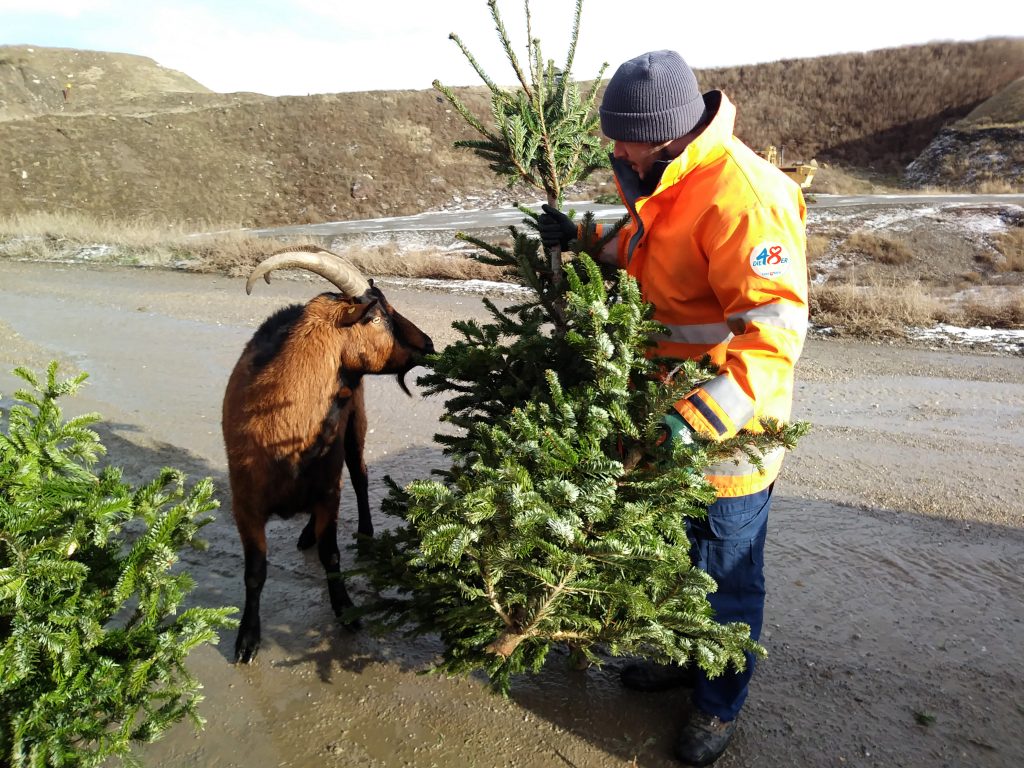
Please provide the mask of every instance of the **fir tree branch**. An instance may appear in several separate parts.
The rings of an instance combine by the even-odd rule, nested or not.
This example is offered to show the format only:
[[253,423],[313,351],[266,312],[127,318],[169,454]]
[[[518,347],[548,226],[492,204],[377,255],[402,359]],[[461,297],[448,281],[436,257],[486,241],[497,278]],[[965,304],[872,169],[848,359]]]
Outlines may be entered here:
[[460,38],[456,33],[451,33],[448,38],[455,42],[467,60],[493,94],[500,94],[504,91],[490,79]]
[[548,585],[551,591],[542,599],[539,607],[534,611],[532,621],[525,627],[515,623],[514,627],[515,631],[506,630],[496,639],[486,646],[485,650],[504,658],[510,657],[523,641],[536,636],[539,632],[540,626],[551,611],[569,582],[575,575],[572,569],[561,578],[559,585]]
[[[497,0],[488,0],[488,4],[502,45],[505,51],[511,65],[520,82],[524,92],[528,98],[532,98],[532,91],[530,83],[525,76],[516,57],[498,10]],[[527,8],[527,15],[529,12],[529,0],[525,0]]]
[[569,47],[566,58],[566,62],[562,72],[555,98],[556,101],[559,105],[564,106],[566,85],[571,79],[571,73],[578,41],[582,10],[583,0],[576,0],[573,23]]
[[449,87],[443,85],[439,80],[435,79],[431,84],[435,89],[441,92],[468,124],[475,129],[493,144],[500,145],[501,140],[487,129],[481,122],[455,94]]
[[485,592],[489,602],[496,614],[500,617],[507,628],[512,628],[516,625],[511,617],[502,607],[498,599],[490,573],[485,561],[479,559],[479,564],[483,581],[485,586]]
[[582,641],[589,645],[594,642],[594,637],[592,634],[583,632],[557,631],[550,634],[551,639],[556,642],[565,642]]

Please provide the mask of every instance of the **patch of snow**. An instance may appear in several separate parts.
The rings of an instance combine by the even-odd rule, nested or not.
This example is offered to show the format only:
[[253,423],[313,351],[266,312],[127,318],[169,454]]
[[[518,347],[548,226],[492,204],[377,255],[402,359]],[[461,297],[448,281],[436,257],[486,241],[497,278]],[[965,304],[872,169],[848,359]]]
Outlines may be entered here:
[[72,256],[72,258],[88,261],[112,256],[116,254],[117,250],[114,246],[106,244],[97,244],[95,245],[85,246],[77,250]]
[[25,244],[39,241],[41,238],[29,235],[11,235],[3,238],[0,242],[0,254],[8,255],[21,250]]
[[496,295],[513,297],[518,296],[524,296],[532,292],[525,286],[513,283],[475,279],[467,280],[447,280],[428,278],[408,278],[388,277],[379,279],[378,282],[399,287],[440,290],[455,294]]
[[839,267],[845,257],[841,254],[834,254],[834,255],[820,259],[815,265],[819,270],[809,282],[813,285],[822,285],[828,282],[832,275]]
[[916,340],[942,342],[955,345],[981,346],[1003,352],[1024,355],[1024,330],[981,328],[967,328],[946,324],[940,324],[932,328],[911,328],[907,331],[910,338]]
[[1005,232],[1008,228],[1006,221],[999,214],[974,212],[958,218],[956,223],[968,231],[980,234],[993,234]]
[[917,208],[906,208],[890,209],[878,214],[864,223],[864,228],[870,230],[895,229],[905,222],[933,216],[939,213],[939,207],[921,207]]

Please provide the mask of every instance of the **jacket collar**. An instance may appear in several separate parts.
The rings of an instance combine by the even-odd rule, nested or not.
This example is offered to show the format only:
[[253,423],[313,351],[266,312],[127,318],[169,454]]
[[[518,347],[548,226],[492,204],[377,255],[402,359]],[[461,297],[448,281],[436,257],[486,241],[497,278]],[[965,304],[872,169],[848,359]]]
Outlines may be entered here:
[[715,90],[704,94],[706,108],[713,118],[705,128],[684,150],[680,155],[668,163],[653,194],[675,183],[695,169],[720,155],[724,146],[733,135],[736,115],[736,109],[723,92]]
[[629,204],[634,207],[638,199],[652,196],[677,182],[699,166],[718,156],[725,144],[733,135],[736,113],[736,109],[723,92],[715,90],[704,94],[706,108],[712,119],[702,132],[689,144],[679,156],[661,166],[661,174],[653,178],[640,179],[627,162],[611,157],[612,169],[618,179],[620,187]]

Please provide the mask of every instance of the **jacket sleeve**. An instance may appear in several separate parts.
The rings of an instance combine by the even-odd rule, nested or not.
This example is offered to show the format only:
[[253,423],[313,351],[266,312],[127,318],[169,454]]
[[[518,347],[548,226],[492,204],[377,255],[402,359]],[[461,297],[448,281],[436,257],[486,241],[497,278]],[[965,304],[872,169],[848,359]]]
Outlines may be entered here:
[[805,209],[800,199],[793,206],[752,208],[726,221],[706,244],[710,284],[722,307],[724,318],[732,334],[727,342],[725,359],[715,378],[689,393],[675,407],[696,431],[718,439],[729,438],[745,427],[760,430],[758,419],[769,416],[782,421],[789,420],[792,400],[794,366],[800,355],[808,326],[808,288],[806,258]]

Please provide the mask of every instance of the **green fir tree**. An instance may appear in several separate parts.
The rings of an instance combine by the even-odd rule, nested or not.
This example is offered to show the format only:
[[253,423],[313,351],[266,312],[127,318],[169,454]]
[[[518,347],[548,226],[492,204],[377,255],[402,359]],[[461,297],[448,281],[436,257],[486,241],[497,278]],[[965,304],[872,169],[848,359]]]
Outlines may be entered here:
[[[756,464],[764,452],[781,444],[792,448],[804,427],[766,423],[764,433],[743,433],[725,442],[663,443],[660,420],[672,403],[716,372],[707,362],[658,360],[649,356],[652,335],[662,332],[634,279],[591,260],[618,227],[598,237],[592,217],[586,216],[571,260],[552,268],[533,233],[536,214],[524,208],[526,228],[513,228],[511,250],[466,237],[485,251],[482,260],[505,267],[530,289],[527,299],[504,309],[485,299],[492,322],[458,321],[453,326],[463,337],[429,360],[430,371],[419,380],[428,393],[447,397],[443,420],[455,429],[436,436],[452,466],[402,489],[393,483],[383,509],[400,520],[396,529],[381,534],[360,572],[367,576],[377,596],[356,611],[382,629],[439,634],[445,651],[435,668],[452,674],[484,669],[495,689],[507,693],[513,673],[539,669],[554,646],[569,647],[578,661],[599,662],[602,653],[696,663],[713,675],[745,663],[744,652],[764,653],[743,624],[717,624],[706,596],[717,585],[690,562],[686,519],[702,515],[716,496],[702,469],[742,449]],[[555,68],[539,66],[539,42],[530,40],[537,63],[521,92],[502,101],[524,110]],[[553,176],[564,167],[536,153],[522,179],[544,178],[545,190],[565,189]],[[495,140],[488,148],[499,174],[520,166],[519,145]],[[554,146],[555,120],[529,127],[548,136],[532,136],[525,146]],[[493,0],[489,4],[501,42],[516,72],[520,73]],[[495,109],[496,128],[484,129],[467,116],[472,127],[498,138],[509,112]],[[568,63],[576,46],[582,2],[578,2]],[[562,71],[561,85],[571,76],[568,64]],[[589,170],[576,166],[579,179]]]
[[[533,37],[529,0],[524,3],[527,38],[527,70],[523,69],[502,21],[496,0],[487,1],[501,46],[519,83],[519,88],[510,89],[497,86],[481,67],[457,34],[449,35],[491,92],[491,125],[485,124],[448,88],[435,79],[433,84],[482,138],[457,141],[454,146],[469,149],[489,163],[491,169],[511,187],[523,183],[544,192],[549,205],[560,206],[567,187],[586,178],[594,171],[609,166],[607,155],[597,135],[599,117],[594,109],[599,85],[607,64],[603,65],[584,97],[571,75],[580,28],[583,0],[576,1],[570,45],[564,66],[559,70],[551,59],[545,62],[539,39]],[[547,253],[550,280],[556,288],[561,282],[561,251],[555,247]],[[471,238],[463,238],[486,249],[486,245]]]
[[181,548],[202,546],[196,535],[217,505],[208,478],[186,490],[183,473],[167,468],[145,486],[134,490],[113,466],[94,473],[91,469],[105,450],[90,425],[100,418],[93,413],[65,420],[57,400],[76,392],[86,375],[58,381],[56,363],[50,365],[45,382],[23,367],[14,372],[30,386],[17,392],[0,439],[0,764],[3,768],[103,766],[113,756],[137,765],[131,745],[155,740],[169,727],[187,716],[199,728],[200,683],[185,667],[186,656],[197,646],[217,641],[217,631],[232,625],[232,608],[180,608],[195,582],[176,566]]
[[449,35],[491,92],[493,125],[487,125],[469,110],[453,91],[436,80],[432,83],[482,138],[457,141],[454,146],[470,149],[489,162],[493,171],[511,186],[522,182],[543,191],[551,205],[561,204],[566,187],[586,178],[593,171],[608,165],[605,151],[596,133],[598,118],[594,110],[598,87],[607,64],[603,65],[584,97],[570,75],[580,28],[583,0],[577,0],[570,46],[564,66],[559,70],[551,60],[544,61],[539,40],[532,36],[530,2],[524,2],[527,31],[527,70],[523,69],[500,16],[496,0],[487,0],[500,42],[520,86],[514,89],[500,87],[487,75],[457,34]]

